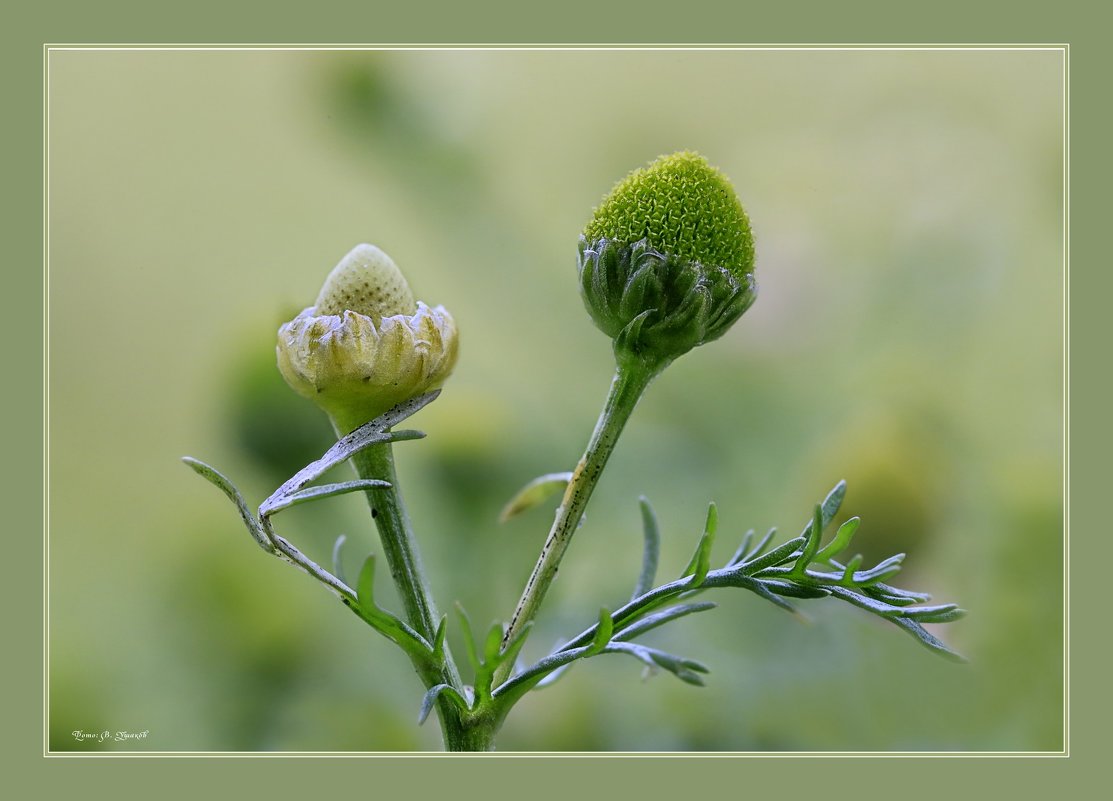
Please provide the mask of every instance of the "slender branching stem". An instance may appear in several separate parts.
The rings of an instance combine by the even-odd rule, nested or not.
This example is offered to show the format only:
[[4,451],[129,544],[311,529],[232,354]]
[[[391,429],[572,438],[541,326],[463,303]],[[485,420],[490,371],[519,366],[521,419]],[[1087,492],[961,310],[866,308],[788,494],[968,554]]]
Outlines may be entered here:
[[[586,449],[571,478],[540,556],[529,578],[503,639],[504,647],[535,617],[547,591],[555,577],[561,560],[583,516],[585,508],[624,427],[646,387],[659,370],[634,360],[620,360],[604,406]],[[512,665],[504,662],[496,676],[496,682],[504,680]]]

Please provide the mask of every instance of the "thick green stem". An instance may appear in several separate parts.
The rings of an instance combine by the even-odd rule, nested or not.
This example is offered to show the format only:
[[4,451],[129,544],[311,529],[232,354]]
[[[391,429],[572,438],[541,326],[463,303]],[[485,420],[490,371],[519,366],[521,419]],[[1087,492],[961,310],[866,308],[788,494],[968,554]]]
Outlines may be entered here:
[[[620,360],[606,401],[588,445],[574,472],[538,561],[526,585],[503,640],[504,645],[516,636],[536,614],[556,574],[561,560],[581,520],[587,503],[625,425],[647,385],[660,369],[632,360]],[[511,666],[505,662],[496,676],[496,684],[505,679]]]
[[445,745],[447,751],[454,752],[487,752],[495,750],[494,740],[501,722],[489,717],[459,720],[457,725],[444,727]]
[[[393,461],[392,446],[388,443],[369,447],[353,456],[352,461],[359,476],[366,479],[380,479],[390,482],[391,487],[370,489],[365,491],[379,533],[384,555],[401,598],[407,620],[414,629],[432,644],[435,637],[439,617],[425,577],[417,544],[401,493]],[[452,751],[488,750],[492,747],[494,731],[485,732],[483,726],[466,719],[459,709],[442,695],[436,703],[446,749]],[[437,669],[424,662],[413,662],[426,689],[445,682],[462,693],[463,683],[446,642],[443,664]]]
[[409,517],[402,499],[390,443],[370,446],[353,456],[352,461],[360,478],[385,480],[392,485],[387,488],[372,488],[365,491],[380,537],[384,554],[403,603],[407,620],[416,631],[432,643],[438,621],[436,608],[428,587]]

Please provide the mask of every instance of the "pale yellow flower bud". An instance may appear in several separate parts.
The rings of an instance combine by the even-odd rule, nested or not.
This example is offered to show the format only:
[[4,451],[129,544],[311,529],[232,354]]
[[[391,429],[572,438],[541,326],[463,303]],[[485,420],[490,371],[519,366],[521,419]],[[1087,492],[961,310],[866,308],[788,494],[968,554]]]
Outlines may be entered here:
[[443,306],[430,307],[414,299],[407,282],[389,256],[374,246],[363,244],[352,250],[329,275],[315,304],[278,329],[277,367],[293,390],[317,403],[343,432],[350,431],[403,401],[441,386],[450,374],[458,356],[458,337],[454,320]]

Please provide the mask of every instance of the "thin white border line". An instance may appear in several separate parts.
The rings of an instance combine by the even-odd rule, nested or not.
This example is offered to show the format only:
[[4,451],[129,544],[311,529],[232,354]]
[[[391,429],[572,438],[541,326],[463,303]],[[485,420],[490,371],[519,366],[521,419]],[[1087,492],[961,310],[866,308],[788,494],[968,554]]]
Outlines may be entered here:
[[50,428],[50,391],[49,334],[50,330],[49,281],[50,214],[49,197],[50,178],[49,117],[49,48],[43,48],[43,270],[43,503],[43,667],[43,711],[44,715],[43,738],[44,753],[49,753],[50,689],[50,668],[49,631],[50,609],[49,576],[50,553],[49,548],[50,516],[49,498]]
[[1070,727],[1070,597],[1069,593],[1070,581],[1070,488],[1070,367],[1069,330],[1070,214],[1070,123],[1069,46],[1063,53],[1063,184],[1062,188],[1063,306],[1063,461],[1062,465],[1063,539],[1063,748],[1069,755]]
[[354,759],[441,758],[445,759],[528,758],[651,758],[750,759],[783,758],[836,759],[859,758],[875,759],[916,757],[950,759],[962,758],[1025,759],[1066,759],[1070,756],[1063,751],[1051,752],[847,752],[572,752],[533,752],[459,753],[424,751],[410,752],[155,752],[51,752],[48,757],[88,759],[113,759],[137,757],[172,758],[321,758]]
[[49,50],[70,51],[339,51],[364,50],[387,51],[478,51],[535,52],[632,51],[657,52],[694,50],[703,51],[841,51],[940,52],[969,51],[1047,51],[1064,50],[1068,44],[996,45],[992,44],[888,45],[883,46],[866,44],[824,45],[718,44],[638,45],[606,44],[594,45],[574,44],[510,45],[488,44],[455,45],[417,44],[344,44],[322,45],[240,44],[181,44],[149,45],[44,43]]
[[148,52],[171,51],[331,51],[354,50],[399,51],[630,51],[651,52],[692,50],[701,51],[864,51],[905,52],[909,51],[980,52],[1057,51],[1062,52],[1063,130],[1062,225],[1063,361],[1062,422],[1063,563],[1063,748],[1059,751],[862,752],[724,752],[720,753],[644,752],[631,753],[615,752],[501,752],[498,757],[703,758],[898,758],[903,757],[942,758],[1056,758],[1069,757],[1070,728],[1069,607],[1070,550],[1069,545],[1069,412],[1070,408],[1069,305],[1070,108],[1069,97],[1069,43],[1026,45],[862,45],[541,45],[536,46],[464,45],[191,45],[66,45],[43,43],[43,541],[43,736],[44,756],[63,758],[200,757],[248,758],[295,757],[320,758],[439,757],[453,759],[488,756],[429,752],[256,752],[158,751],[91,753],[49,750],[50,691],[49,678],[49,638],[50,426],[50,360],[49,355],[50,309],[50,113],[50,52],[55,51],[129,51]]

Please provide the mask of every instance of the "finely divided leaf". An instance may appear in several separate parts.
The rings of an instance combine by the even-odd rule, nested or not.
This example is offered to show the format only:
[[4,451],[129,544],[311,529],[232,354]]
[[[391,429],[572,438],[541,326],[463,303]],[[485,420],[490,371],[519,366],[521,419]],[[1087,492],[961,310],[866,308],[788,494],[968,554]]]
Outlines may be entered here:
[[489,630],[484,645],[484,662],[492,664],[498,662],[503,633],[503,626],[501,622],[497,621],[492,624]]
[[374,555],[369,555],[363,564],[357,582],[357,593],[358,613],[369,625],[405,650],[412,658],[427,661],[432,657],[434,647],[411,627],[395,615],[378,607],[374,600],[374,581],[375,559]]
[[735,586],[750,590],[761,597],[779,607],[795,615],[798,611],[795,606],[772,592],[765,586],[765,582],[748,577],[742,576],[737,577]]
[[826,527],[836,515],[846,494],[847,488],[847,484],[845,480],[841,480],[828,494],[821,505],[822,515],[822,526]]
[[182,457],[182,461],[198,474],[222,490],[227,497],[233,501],[253,538],[265,551],[272,554],[276,552],[274,547],[262,526],[248,508],[241,494],[232,482],[225,476],[214,468],[207,464],[191,457]]
[[[741,548],[730,563],[732,566],[736,564],[745,564],[762,554],[775,535],[777,531],[776,527],[772,527],[752,549],[744,553]],[[743,542],[744,546],[750,538],[749,533]]]
[[903,610],[902,617],[922,623],[946,623],[955,621],[962,618],[966,615],[966,610],[962,609],[955,604],[945,604],[936,606],[920,607]]
[[701,663],[641,645],[627,642],[613,642],[605,649],[605,653],[625,653],[635,657],[651,668],[663,668],[685,682],[698,686],[703,686],[704,682],[700,674],[709,673],[709,669]]
[[866,585],[882,581],[894,575],[900,571],[905,554],[901,553],[890,557],[867,571],[861,571],[853,573],[853,582],[858,586]]
[[357,598],[361,608],[375,608],[373,596],[374,581],[375,559],[373,554],[367,557],[360,571],[357,583]]
[[571,479],[573,474],[569,472],[563,472],[543,475],[533,480],[520,489],[506,505],[500,513],[499,522],[504,523],[510,519],[540,504],[557,492],[563,491]]
[[505,648],[497,659],[500,664],[509,661],[512,663],[516,662],[519,653],[532,629],[533,621],[529,621],[512,640],[506,644]]
[[843,577],[840,583],[844,586],[850,587],[854,585],[854,576],[863,559],[862,554],[856,554],[846,565],[844,569]]
[[348,583],[343,573],[341,554],[342,547],[346,541],[345,535],[341,534],[337,538],[334,544],[332,552],[332,559],[333,575],[346,585]]
[[641,571],[631,599],[637,598],[653,588],[658,563],[660,547],[660,537],[658,521],[655,514],[646,497],[642,496],[639,500],[643,526],[644,547]]
[[806,570],[818,551],[824,526],[822,505],[816,505],[812,523],[806,534],[806,538],[801,555],[797,560],[795,566],[796,571],[801,573]]
[[457,601],[455,606],[459,619],[464,639],[465,649],[466,655],[473,672],[478,673],[480,666],[480,662],[478,654],[477,644],[473,634],[470,619],[461,603]]
[[604,607],[600,611],[598,624],[590,647],[584,658],[600,654],[610,641],[614,628],[613,620],[610,611]]
[[755,529],[749,529],[744,535],[740,544],[727,564],[729,566],[735,565],[743,560],[748,552],[751,543],[756,532]]
[[629,641],[653,629],[671,621],[687,615],[711,609],[718,605],[713,602],[699,602],[695,603],[677,605],[647,616],[624,628],[617,634],[613,635],[612,639],[618,641]]
[[742,565],[744,574],[751,575],[767,567],[775,566],[791,559],[797,550],[801,548],[805,541],[805,536],[800,536],[781,545],[764,555]]
[[388,432],[389,428],[418,411],[441,394],[439,389],[396,405],[385,413],[342,437],[319,459],[309,464],[278,488],[274,494],[264,502],[264,506],[278,503],[285,497],[298,491],[333,467],[341,463],[360,451],[374,444],[421,438],[425,434],[415,431]]
[[388,488],[392,485],[386,481],[375,479],[360,479],[312,487],[278,497],[273,496],[261,505],[259,511],[261,516],[270,516],[277,512],[293,506],[312,501],[371,488]]
[[849,545],[860,524],[860,518],[852,517],[840,526],[832,540],[816,554],[813,561],[830,563],[830,559],[845,550]]
[[693,576],[692,586],[697,587],[704,581],[710,568],[710,556],[717,527],[717,509],[714,503],[710,503],[704,531],[690,562],[682,573],[681,578]]
[[438,664],[443,664],[445,660],[445,653],[444,649],[446,634],[447,615],[442,615],[440,622],[435,633],[433,647],[433,660]]
[[443,694],[448,698],[462,711],[467,711],[469,707],[467,703],[454,688],[447,684],[442,683],[434,686],[425,693],[419,713],[418,720],[418,726],[422,725],[428,717],[438,697]]
[[929,649],[952,661],[963,663],[967,661],[965,657],[951,649],[941,641],[929,633],[917,622],[903,618],[891,618],[894,623],[911,634],[922,644]]
[[483,649],[483,661],[476,670],[475,681],[475,688],[477,695],[481,698],[491,698],[493,676],[500,662],[500,648],[503,635],[503,627],[501,622],[496,621],[492,625],[485,639]]
[[830,596],[830,591],[820,587],[795,583],[791,581],[763,580],[762,584],[771,591],[781,596],[805,599],[816,599]]

